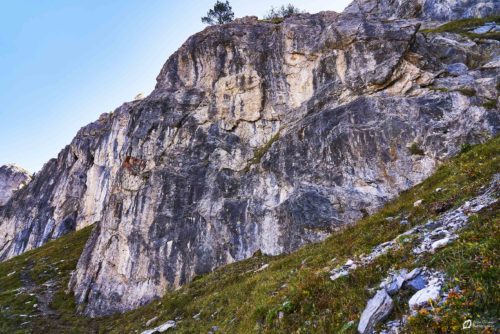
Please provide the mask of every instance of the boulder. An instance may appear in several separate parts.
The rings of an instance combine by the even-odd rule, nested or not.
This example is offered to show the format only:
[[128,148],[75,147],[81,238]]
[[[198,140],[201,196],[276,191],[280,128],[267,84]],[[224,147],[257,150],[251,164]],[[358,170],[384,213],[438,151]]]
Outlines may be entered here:
[[414,310],[427,305],[432,301],[433,302],[437,301],[440,297],[441,285],[431,285],[427,287],[418,291],[411,297],[409,301],[409,305],[410,309]]
[[421,199],[416,201],[413,203],[414,208],[415,207],[418,207],[422,204],[423,200]]
[[438,249],[442,248],[449,244],[451,240],[450,239],[449,237],[445,237],[432,243],[431,247],[432,251],[433,252],[434,252]]
[[411,280],[413,279],[422,272],[422,268],[415,268],[406,275],[405,280]]
[[[467,73],[469,69],[468,69],[467,65],[466,65],[462,63],[455,63],[447,66],[446,70],[448,73],[449,74],[453,76],[457,76],[462,75]],[[437,188],[436,190],[436,192],[439,192],[441,190],[437,190],[442,188]]]
[[157,327],[157,331],[161,333],[162,333],[172,328],[172,329],[176,327],[176,322],[172,320],[171,320],[166,323]]
[[418,291],[423,289],[425,288],[427,284],[427,280],[422,276],[424,275],[417,275],[417,276],[410,280],[405,283],[405,286],[414,291]]
[[484,34],[489,32],[493,30],[494,31],[496,27],[495,23],[491,24],[490,22],[490,24],[486,24],[480,27],[474,29],[474,30],[471,31],[476,34]]
[[158,316],[156,316],[152,318],[146,322],[145,326],[147,327],[154,323],[158,318]]
[[360,320],[358,327],[358,332],[361,334],[367,334],[371,333],[376,325],[387,318],[387,317],[391,312],[394,306],[393,300],[386,291],[385,289],[380,289],[382,290],[378,290],[374,297],[368,301],[367,305],[362,314]]
[[406,279],[408,272],[406,269],[402,269],[391,274],[385,282],[381,284],[388,294],[392,296],[398,293]]
[[350,271],[357,269],[358,265],[352,259],[348,259],[344,265],[336,268],[331,271],[330,274],[331,274],[330,279],[333,281],[341,277],[346,276],[350,273]]

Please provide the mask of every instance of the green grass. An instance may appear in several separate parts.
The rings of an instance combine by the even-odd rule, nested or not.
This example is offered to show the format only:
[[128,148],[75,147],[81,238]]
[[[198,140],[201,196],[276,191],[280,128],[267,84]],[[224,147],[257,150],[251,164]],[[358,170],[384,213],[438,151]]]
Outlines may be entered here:
[[[469,227],[461,236],[459,240],[434,256],[426,259],[425,263],[445,271],[450,279],[446,287],[449,291],[458,286],[461,292],[449,294],[450,301],[441,307],[433,308],[429,314],[424,313],[410,319],[409,329],[419,333],[443,333],[460,332],[463,322],[467,319],[486,322],[498,319],[500,298],[498,286],[498,277],[500,277],[500,268],[498,259],[500,247],[500,218],[499,214],[500,204],[496,203],[493,207],[471,218],[472,222]],[[437,317],[441,321],[434,321]]]
[[[0,264],[0,332],[21,333],[42,328],[47,333],[132,333],[146,330],[145,322],[154,317],[159,317],[149,328],[180,316],[176,333],[207,333],[212,326],[220,326],[220,333],[356,333],[357,321],[370,295],[366,288],[375,287],[391,268],[412,268],[423,265],[446,271],[451,280],[449,287],[459,286],[461,291],[440,309],[433,310],[441,321],[432,320],[427,313],[411,318],[408,333],[460,333],[460,325],[466,317],[485,320],[498,318],[499,292],[498,286],[499,268],[499,243],[498,206],[482,211],[473,217],[471,224],[452,245],[422,259],[416,259],[411,252],[413,239],[402,239],[400,249],[380,257],[373,263],[333,282],[328,277],[329,270],[354,256],[370,252],[372,247],[396,237],[402,232],[435,216],[435,203],[448,203],[454,208],[475,195],[499,171],[500,136],[484,144],[471,147],[438,168],[435,174],[422,183],[403,193],[375,214],[334,234],[323,242],[306,246],[293,253],[274,257],[257,255],[250,259],[222,267],[214,272],[200,277],[179,290],[167,293],[163,298],[126,314],[90,320],[76,315],[72,297],[65,294],[64,288],[90,230],[80,231],[6,262]],[[11,290],[21,286],[18,274],[6,277],[10,272],[26,270],[29,262],[35,263],[32,273],[38,275],[47,271],[47,276],[36,280],[40,282],[57,276],[62,284],[51,306],[59,317],[43,320],[35,317],[23,330],[16,315],[31,312],[24,299],[14,300]],[[398,298],[392,319],[407,313],[407,295]],[[55,274],[62,268],[54,269],[61,259],[68,259],[61,274]],[[253,273],[264,264],[270,264],[266,270]],[[402,225],[398,222],[404,216],[410,224]],[[423,204],[415,208],[412,203],[421,199]],[[194,314],[199,314],[199,320],[192,319]]]
[[[460,92],[459,93],[468,97],[472,97],[476,96],[477,93],[475,89],[469,88],[463,87],[465,88],[459,88],[452,91]],[[483,107],[490,109],[496,108],[496,102],[493,100],[489,100],[483,104]],[[450,90],[446,88],[438,87],[431,87],[433,86],[429,87],[430,90],[437,91],[445,93],[450,92]]]
[[472,38],[487,39],[491,39],[500,40],[500,33],[496,32],[492,32],[484,34],[476,34],[469,31],[469,30],[483,25],[488,22],[495,22],[500,25],[500,16],[492,16],[494,17],[480,18],[475,18],[458,20],[449,22],[440,26],[440,27],[433,29],[424,29],[420,31],[423,33],[443,33],[445,32],[456,33]]
[[466,88],[461,88],[456,91],[460,92],[463,95],[470,97],[472,97],[476,95],[476,91],[474,89]]
[[259,20],[259,22],[268,23],[277,24],[281,24],[284,20],[284,18],[282,18],[278,17],[278,18],[267,19],[263,19]]
[[255,164],[259,164],[262,158],[276,141],[279,140],[280,136],[280,131],[277,132],[277,133],[273,135],[267,143],[260,147],[254,150],[254,154],[252,158],[248,163],[244,170],[248,172],[251,166]]
[[[45,319],[33,305],[39,303],[35,293],[47,290],[41,285],[46,282],[53,281],[57,290],[55,302],[61,298],[65,300],[71,309],[69,313],[73,314],[74,306],[73,298],[66,295],[64,291],[68,283],[71,271],[75,269],[79,257],[91,231],[92,227],[88,227],[79,231],[49,242],[41,248],[27,252],[8,261],[0,263],[0,333],[22,333],[29,332],[29,328],[34,327],[41,332],[45,330],[63,328],[67,329],[65,322],[67,317],[66,310],[58,310],[59,319],[55,321]],[[22,281],[31,283],[34,287],[33,291],[17,290],[25,285]],[[70,316],[69,328],[80,323],[79,319]],[[88,323],[84,318],[82,323]]]
[[449,92],[449,89],[442,87],[435,87],[432,86],[428,88],[434,91],[445,92],[443,93]]
[[425,154],[424,150],[421,149],[417,143],[412,143],[412,144],[408,149],[410,153],[410,154],[415,155],[419,155],[421,156],[425,155]]
[[493,109],[497,108],[497,104],[496,100],[488,99],[482,106],[486,109]]

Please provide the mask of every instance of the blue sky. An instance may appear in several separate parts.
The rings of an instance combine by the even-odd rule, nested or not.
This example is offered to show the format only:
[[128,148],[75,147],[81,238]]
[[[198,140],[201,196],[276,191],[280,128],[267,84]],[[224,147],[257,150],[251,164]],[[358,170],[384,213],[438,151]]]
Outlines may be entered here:
[[[2,2],[0,14],[0,164],[16,163],[32,172],[38,171],[46,161],[54,157],[73,137],[82,126],[97,119],[100,114],[111,111],[141,92],[148,94],[154,87],[156,77],[167,58],[191,35],[204,27],[200,19],[213,4],[215,0],[60,0],[14,0]],[[290,1],[232,0],[231,4],[237,17],[249,15],[263,16],[270,7],[285,4]],[[296,0],[291,2],[298,7],[311,13],[326,10],[342,11],[351,0]]]

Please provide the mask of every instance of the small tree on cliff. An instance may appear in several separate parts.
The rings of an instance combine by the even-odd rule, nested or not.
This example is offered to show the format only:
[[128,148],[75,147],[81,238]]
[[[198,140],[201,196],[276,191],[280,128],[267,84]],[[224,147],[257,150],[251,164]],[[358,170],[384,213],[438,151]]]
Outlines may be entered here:
[[207,16],[201,18],[202,22],[211,25],[228,23],[234,20],[234,14],[228,0],[225,2],[217,1],[214,6],[214,8],[208,11]]
[[278,8],[272,7],[269,11],[264,18],[266,20],[277,20],[287,18],[296,14],[298,14],[302,12],[302,11],[293,5],[291,4],[287,4],[289,5],[282,5],[282,6]]

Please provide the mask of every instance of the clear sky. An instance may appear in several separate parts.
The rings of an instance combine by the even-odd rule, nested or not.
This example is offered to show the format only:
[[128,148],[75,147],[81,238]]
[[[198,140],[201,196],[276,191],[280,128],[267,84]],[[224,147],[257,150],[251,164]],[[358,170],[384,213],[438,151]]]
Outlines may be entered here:
[[[141,92],[148,94],[153,89],[156,77],[167,58],[191,35],[204,27],[199,18],[214,4],[215,0],[30,0],[3,1],[0,16],[0,164],[15,163],[33,172],[38,171],[46,161],[56,156],[59,151],[70,142],[80,127],[97,119],[100,114],[112,110]],[[324,10],[342,11],[351,0],[297,0],[293,1],[234,0],[230,1],[237,18],[248,15],[263,16],[271,6],[278,6],[290,2],[299,8],[312,13]]]

